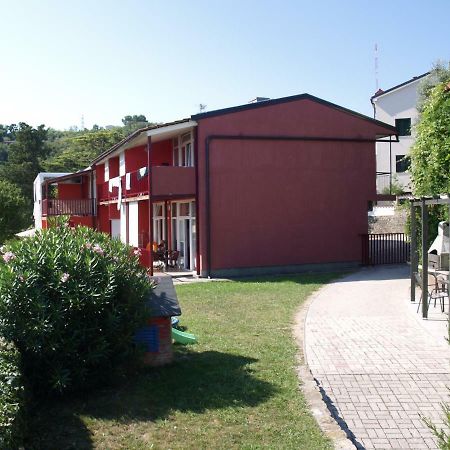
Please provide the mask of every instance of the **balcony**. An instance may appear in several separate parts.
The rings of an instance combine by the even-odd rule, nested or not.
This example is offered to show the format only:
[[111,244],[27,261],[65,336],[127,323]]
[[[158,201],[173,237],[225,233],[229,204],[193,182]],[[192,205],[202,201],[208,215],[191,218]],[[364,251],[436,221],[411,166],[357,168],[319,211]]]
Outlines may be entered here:
[[162,197],[194,195],[196,191],[195,186],[195,167],[154,166],[151,170],[153,178],[152,183],[152,195],[158,197]]
[[68,200],[64,199],[44,199],[42,202],[42,216],[57,216],[61,215],[78,216],[91,216],[95,215],[95,199],[72,199]]
[[[163,197],[180,196],[195,195],[195,167],[158,166],[153,166],[150,171],[152,178],[151,182],[152,188],[152,195],[156,197]],[[142,175],[139,170],[129,173],[128,177],[129,181],[127,186],[127,181],[126,176],[121,176],[122,190],[122,198],[129,198],[144,195],[148,195],[148,174]],[[109,188],[109,182],[105,182],[97,185],[97,194],[100,201],[111,200],[117,199],[118,195],[118,186],[113,186],[110,193]]]

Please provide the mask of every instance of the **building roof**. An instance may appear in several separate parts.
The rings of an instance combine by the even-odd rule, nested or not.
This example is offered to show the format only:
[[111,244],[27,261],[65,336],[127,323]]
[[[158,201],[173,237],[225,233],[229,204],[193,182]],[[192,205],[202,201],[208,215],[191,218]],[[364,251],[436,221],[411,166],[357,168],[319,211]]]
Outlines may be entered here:
[[326,106],[381,126],[392,130],[394,135],[397,133],[396,129],[390,125],[349,109],[309,94],[305,93],[302,94],[275,99],[246,104],[238,106],[221,109],[192,115],[191,119],[195,121],[211,117],[260,108],[306,99]]
[[396,134],[396,128],[387,124],[357,112],[327,101],[309,94],[308,93],[274,99],[270,99],[212,111],[196,114],[188,118],[142,128],[137,130],[98,156],[92,161],[91,165],[94,165],[143,133],[148,131],[167,128],[176,125],[182,124],[207,118],[217,116],[248,110],[265,107],[306,99],[325,105],[367,121],[380,125],[392,131],[392,134]]
[[379,97],[397,89],[401,88],[409,84],[417,81],[425,77],[430,74],[430,72],[426,72],[426,73],[414,77],[402,83],[392,87],[386,90],[379,89],[371,98],[371,100],[375,98]]
[[141,133],[149,131],[167,127],[184,123],[188,122],[192,119],[188,118],[183,119],[170,122],[164,123],[141,128],[135,131],[120,141],[112,147],[107,150],[103,152],[94,159],[91,164],[95,164],[122,146],[141,134]]

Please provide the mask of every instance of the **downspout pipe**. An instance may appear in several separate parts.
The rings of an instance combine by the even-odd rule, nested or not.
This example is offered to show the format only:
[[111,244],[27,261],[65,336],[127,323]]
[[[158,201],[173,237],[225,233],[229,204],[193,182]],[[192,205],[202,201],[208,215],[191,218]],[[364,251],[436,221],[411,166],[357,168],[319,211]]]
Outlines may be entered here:
[[153,212],[151,195],[152,195],[151,177],[151,173],[150,169],[151,165],[151,157],[152,145],[151,138],[150,135],[147,139],[147,177],[148,199],[148,211],[149,223],[148,227],[150,248],[149,249],[149,263],[150,275],[153,276],[153,216]]
[[295,136],[273,135],[210,135],[205,138],[205,198],[206,220],[205,228],[206,234],[206,273],[208,278],[212,277],[211,260],[212,256],[211,239],[211,194],[210,196],[211,182],[210,173],[211,145],[214,140],[225,140],[236,141],[240,140],[247,141],[279,141],[294,142],[298,141],[311,142],[345,142],[374,143],[380,140],[375,139],[333,137],[311,136]]

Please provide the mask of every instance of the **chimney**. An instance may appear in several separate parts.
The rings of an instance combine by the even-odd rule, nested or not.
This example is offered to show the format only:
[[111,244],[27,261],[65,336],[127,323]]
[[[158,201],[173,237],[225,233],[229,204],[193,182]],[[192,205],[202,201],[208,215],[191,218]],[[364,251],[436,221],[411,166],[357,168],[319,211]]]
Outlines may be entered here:
[[270,98],[266,97],[257,97],[253,99],[248,102],[250,104],[258,103],[261,102],[270,100]]

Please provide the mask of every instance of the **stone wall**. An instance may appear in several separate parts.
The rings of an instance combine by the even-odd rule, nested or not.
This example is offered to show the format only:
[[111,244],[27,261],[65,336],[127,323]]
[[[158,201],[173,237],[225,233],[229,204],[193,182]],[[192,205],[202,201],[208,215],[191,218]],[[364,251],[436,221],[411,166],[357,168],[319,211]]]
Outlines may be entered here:
[[406,210],[397,208],[396,207],[394,215],[384,216],[368,216],[368,228],[370,234],[387,233],[405,233],[406,230],[407,214]]

